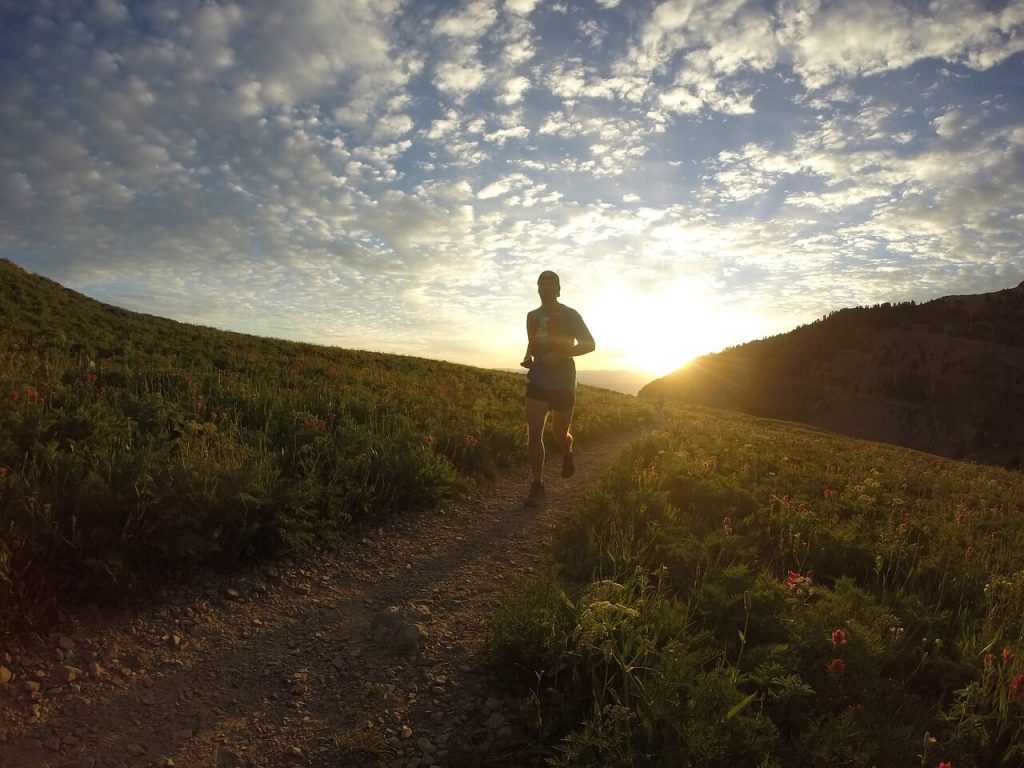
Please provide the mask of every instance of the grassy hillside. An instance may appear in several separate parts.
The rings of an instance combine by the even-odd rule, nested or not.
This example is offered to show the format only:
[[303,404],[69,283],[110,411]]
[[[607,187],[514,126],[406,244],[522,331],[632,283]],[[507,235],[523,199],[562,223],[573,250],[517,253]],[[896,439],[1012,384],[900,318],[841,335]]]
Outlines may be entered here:
[[[349,524],[436,503],[481,474],[525,458],[521,376],[420,359],[269,340],[187,325],[108,307],[0,260],[0,587],[0,635],[70,596],[116,597],[131,587],[164,578],[177,569],[301,549],[343,531]],[[650,408],[625,395],[583,387],[574,433],[582,441],[636,426]]]
[[806,423],[845,434],[893,443],[952,457],[1018,467],[1024,457],[1024,284],[1014,289],[974,296],[952,296],[919,305],[910,303],[843,310],[791,332],[700,358],[681,370],[649,384],[640,393],[640,397],[693,403]]
[[954,766],[964,768],[1022,765],[1024,753],[1024,475],[739,414],[688,406],[674,414],[668,428],[633,445],[607,479],[576,508],[556,536],[557,574],[523,583],[505,602],[491,630],[490,655],[498,670],[511,674],[535,709],[540,736],[558,745],[557,766],[698,766],[713,768]]

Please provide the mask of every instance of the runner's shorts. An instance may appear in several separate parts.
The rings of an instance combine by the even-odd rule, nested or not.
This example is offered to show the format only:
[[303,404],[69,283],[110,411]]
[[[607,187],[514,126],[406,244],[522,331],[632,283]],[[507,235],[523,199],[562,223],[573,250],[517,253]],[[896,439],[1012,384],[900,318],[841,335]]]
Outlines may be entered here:
[[575,389],[551,389],[539,387],[532,384],[527,384],[526,398],[544,401],[548,404],[550,410],[559,411],[565,411],[573,408],[575,401]]

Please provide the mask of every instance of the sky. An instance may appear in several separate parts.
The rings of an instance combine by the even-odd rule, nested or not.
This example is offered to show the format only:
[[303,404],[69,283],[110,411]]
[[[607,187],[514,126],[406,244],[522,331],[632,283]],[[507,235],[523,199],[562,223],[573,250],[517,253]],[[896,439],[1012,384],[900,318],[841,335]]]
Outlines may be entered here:
[[842,307],[1001,290],[1024,281],[1024,0],[779,0],[464,0],[249,0],[245,2],[0,0],[0,256],[108,304],[197,324],[271,337],[404,354],[495,368],[515,367],[525,351],[525,313],[537,305],[536,277],[545,268],[561,274],[563,302],[581,312],[598,350],[578,360],[580,369],[635,369],[663,375],[698,355],[789,330]]

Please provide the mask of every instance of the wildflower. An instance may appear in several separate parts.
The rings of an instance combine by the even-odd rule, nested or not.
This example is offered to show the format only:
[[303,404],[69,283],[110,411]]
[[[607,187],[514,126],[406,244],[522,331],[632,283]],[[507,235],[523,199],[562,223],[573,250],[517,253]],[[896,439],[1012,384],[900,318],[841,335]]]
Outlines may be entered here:
[[12,402],[17,402],[19,398],[19,394],[16,390],[12,390],[10,394],[10,398]]
[[842,674],[845,670],[845,662],[840,658],[835,658],[827,665],[826,670],[829,674],[836,675]]
[[940,763],[939,761],[937,768],[953,768],[952,763],[951,761],[941,761]]
[[831,640],[834,645],[844,645],[848,643],[847,633],[842,629],[836,629],[831,634]]
[[955,521],[957,525],[962,525],[965,519],[965,516],[963,512],[961,512],[956,515]]
[[999,532],[995,530],[994,530],[990,532],[990,537],[992,541],[996,541],[997,540],[999,536]]
[[991,653],[986,653],[984,657],[984,662],[986,666],[988,666],[995,662],[995,655]]
[[1004,662],[1010,661],[1015,655],[1013,651],[1008,647],[1004,647],[1002,654],[1002,658]]
[[2,466],[0,466],[0,476],[6,474],[7,470],[7,468]]
[[476,446],[477,440],[474,436],[470,434],[466,434],[463,439],[465,446],[471,447]]
[[1011,694],[1016,697],[1024,693],[1024,673],[1018,673],[1011,681],[1009,686]]
[[424,441],[425,441],[427,445],[432,445],[434,440],[433,436],[428,434],[424,437]]
[[83,377],[84,381],[88,383],[95,383],[97,380],[97,375],[94,373],[86,373]]
[[724,516],[722,520],[723,527],[724,531],[727,536],[733,534],[733,528],[731,522],[731,518],[728,516]]
[[798,588],[804,583],[805,579],[800,573],[789,570],[786,580],[786,585],[789,590],[792,591]]

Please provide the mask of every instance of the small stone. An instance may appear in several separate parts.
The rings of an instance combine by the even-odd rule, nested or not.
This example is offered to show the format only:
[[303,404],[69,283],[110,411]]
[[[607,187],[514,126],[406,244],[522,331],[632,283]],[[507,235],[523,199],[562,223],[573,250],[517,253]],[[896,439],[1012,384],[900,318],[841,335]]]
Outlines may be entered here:
[[26,680],[23,684],[24,690],[29,693],[34,693],[39,691],[41,687],[39,682],[30,680]]
[[431,754],[437,751],[436,747],[429,739],[422,737],[417,740],[417,747],[423,754]]
[[263,621],[258,618],[253,618],[251,622],[254,627],[262,627],[263,625]]
[[486,701],[484,706],[487,711],[494,712],[501,710],[504,706],[504,702],[500,699],[493,697],[489,697]]
[[69,651],[74,650],[75,646],[75,642],[69,637],[65,636],[61,636],[58,640],[58,648],[64,651]]
[[127,746],[127,750],[133,755],[140,756],[146,753],[147,751],[145,747],[141,745],[136,743],[132,743]]
[[143,662],[140,656],[136,653],[124,653],[121,658],[121,665],[130,669],[139,670],[143,668]]
[[101,678],[106,675],[106,670],[97,662],[93,661],[88,666],[88,670],[91,677],[95,679]]
[[5,666],[0,666],[0,685],[6,685],[12,681],[13,677],[13,673]]
[[228,599],[233,600],[238,600],[242,597],[239,591],[233,588],[226,588],[225,591],[225,595]]
[[402,725],[400,731],[400,735],[403,740],[407,740],[411,738],[413,734],[412,728],[407,725]]

